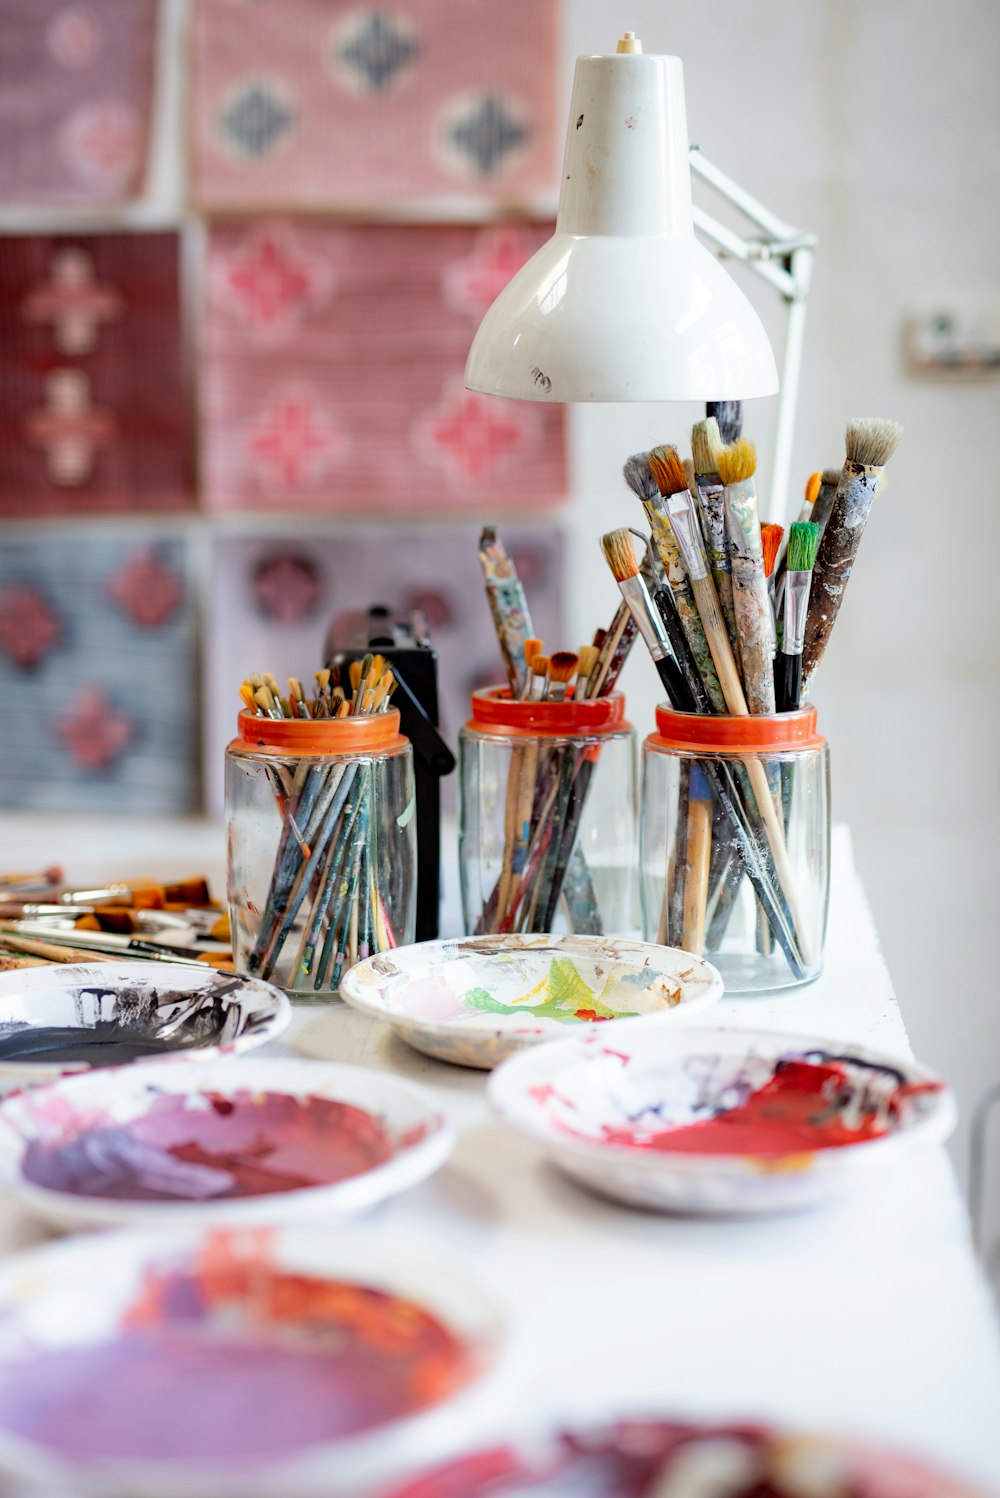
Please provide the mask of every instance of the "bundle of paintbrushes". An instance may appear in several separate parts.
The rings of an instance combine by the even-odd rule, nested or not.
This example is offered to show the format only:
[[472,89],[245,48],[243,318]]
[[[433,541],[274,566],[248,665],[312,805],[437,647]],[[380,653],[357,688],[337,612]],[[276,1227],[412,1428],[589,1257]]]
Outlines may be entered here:
[[[693,461],[685,465],[675,447],[663,446],[627,460],[625,480],[643,505],[667,585],[654,593],[640,576],[629,531],[620,529],[601,538],[605,556],[656,664],[671,707],[685,713],[770,718],[799,710],[802,690],[818,664],[834,624],[873,499],[901,433],[894,422],[867,418],[848,423],[845,461],[840,475],[814,475],[807,487],[806,502],[786,541],[781,526],[761,523],[756,492],[754,447],[739,435],[740,412],[730,408],[725,443],[713,416],[695,425],[692,436]],[[765,956],[775,942],[799,977],[815,963],[808,923],[803,918],[786,842],[791,780],[777,763],[749,754],[708,760],[696,784],[681,783],[682,804],[659,925],[659,937],[713,950],[721,940],[734,889],[745,873],[759,901],[758,950]],[[691,896],[691,882],[704,893],[700,912]],[[703,835],[710,813],[712,838]]]
[[[467,923],[477,932],[552,931],[561,901],[569,930],[594,934],[604,929],[591,873],[578,845],[580,826],[601,748],[580,748],[568,727],[561,738],[533,719],[533,726],[524,726],[525,743],[516,743],[511,752],[507,776],[501,869],[478,914],[467,911]],[[546,655],[542,640],[533,636],[529,605],[513,564],[494,528],[485,528],[480,541],[480,557],[489,603],[507,673],[510,702],[582,704],[612,695],[638,630],[626,605],[620,606],[608,628],[598,630],[591,644]],[[581,725],[576,737],[586,737],[587,729]]]
[[49,870],[37,875],[0,875],[0,968],[57,963],[97,961],[125,957],[156,962],[206,964],[223,971],[233,971],[228,916],[211,898],[206,881],[200,877],[168,885],[146,881],[113,883],[97,888],[63,888],[61,870]]
[[[241,722],[242,741],[230,746],[227,791],[230,832],[230,900],[238,969],[273,980],[292,990],[336,991],[343,972],[358,960],[409,939],[413,899],[412,856],[402,856],[393,839],[412,842],[412,759],[407,741],[398,735],[398,714],[389,710],[397,681],[382,656],[368,655],[347,667],[317,671],[315,695],[307,698],[298,679],[290,679],[285,697],[272,675],[250,677],[240,689],[246,712]],[[263,773],[279,820],[277,830],[241,838],[253,785]],[[397,885],[405,875],[409,917],[392,911],[386,883]],[[266,891],[255,895],[258,864],[273,846],[274,856]],[[385,789],[398,783],[401,802],[396,806]]]

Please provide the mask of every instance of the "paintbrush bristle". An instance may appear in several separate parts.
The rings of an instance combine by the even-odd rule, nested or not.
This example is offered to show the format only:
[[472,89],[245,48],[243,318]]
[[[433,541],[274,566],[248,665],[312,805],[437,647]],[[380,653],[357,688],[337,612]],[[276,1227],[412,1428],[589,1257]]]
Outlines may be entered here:
[[662,445],[652,449],[648,455],[650,468],[661,495],[666,497],[687,489],[689,483],[676,446]]
[[786,563],[788,572],[807,572],[813,569],[820,539],[820,528],[816,523],[795,521],[790,526]]
[[547,677],[550,658],[540,653],[536,653],[531,664],[531,670],[534,677]]
[[699,475],[708,475],[718,473],[718,452],[722,444],[718,423],[715,417],[708,417],[694,425],[691,436],[693,458],[695,473]]
[[580,647],[578,658],[578,670],[581,677],[589,678],[596,666],[600,652],[596,645],[585,645]]
[[543,641],[535,637],[528,637],[524,643],[524,651],[526,664],[529,670],[533,659],[543,648]]
[[756,452],[754,444],[747,439],[740,438],[724,446],[718,452],[718,470],[724,485],[734,485],[754,477],[756,470]]
[[856,418],[848,422],[846,432],[846,455],[848,460],[860,466],[871,467],[883,467],[894,452],[903,434],[903,427],[893,420],[880,418]]
[[742,431],[743,410],[741,401],[706,402],[706,416],[716,418],[722,444],[731,444],[741,437]]
[[822,472],[814,472],[809,478],[806,485],[804,498],[806,503],[813,504],[817,498],[819,494],[823,478]]
[[822,487],[836,489],[839,484],[842,475],[842,471],[838,469],[829,468],[822,471],[821,480]]
[[628,486],[641,502],[656,498],[659,492],[650,469],[648,453],[637,453],[628,458],[623,466],[623,475]]
[[774,571],[778,553],[785,528],[775,523],[761,523],[761,543],[765,577],[771,577]]
[[571,680],[578,667],[578,655],[568,651],[560,651],[553,654],[549,659],[548,678],[551,682],[567,683]]
[[604,534],[601,538],[601,546],[606,560],[615,578],[618,583],[639,574],[639,566],[636,562],[631,534],[627,527]]

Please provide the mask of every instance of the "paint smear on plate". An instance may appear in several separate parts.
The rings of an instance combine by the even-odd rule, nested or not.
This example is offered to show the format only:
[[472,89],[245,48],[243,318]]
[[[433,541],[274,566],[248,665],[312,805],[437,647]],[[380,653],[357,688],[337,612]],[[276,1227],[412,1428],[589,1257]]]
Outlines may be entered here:
[[58,1102],[59,1116],[47,1121],[41,1103],[38,1120],[49,1136],[30,1140],[22,1161],[22,1175],[36,1185],[74,1195],[128,1201],[220,1200],[253,1197],[333,1184],[378,1166],[393,1157],[394,1143],[378,1119],[360,1107],[320,1097],[238,1091],[225,1096],[209,1093],[155,1095],[145,1113],[123,1122],[106,1113],[64,1114],[65,1100]]
[[863,1086],[844,1066],[832,1061],[817,1063],[791,1059],[777,1062],[772,1078],[731,1106],[721,1108],[710,1118],[671,1126],[655,1116],[657,1109],[646,1109],[650,1122],[603,1125],[599,1137],[604,1143],[675,1153],[749,1156],[805,1153],[855,1144],[882,1137],[894,1129],[908,1100],[919,1094],[941,1090],[937,1083],[901,1084],[886,1098],[884,1091],[868,1100]]
[[484,987],[473,987],[464,996],[465,1005],[483,1013],[510,1015],[529,1014],[533,1017],[566,1022],[596,1022],[630,1017],[677,1005],[681,1000],[681,987],[677,982],[662,975],[645,972],[627,977],[609,974],[599,989],[585,980],[572,960],[567,958],[553,958],[543,979],[531,989],[507,1003],[498,1000]]
[[0,1428],[63,1456],[82,1461],[139,1461],[238,1465],[287,1456],[311,1445],[343,1439],[413,1413],[454,1393],[473,1373],[469,1351],[438,1319],[416,1303],[364,1285],[311,1278],[274,1268],[263,1253],[241,1258],[227,1250],[222,1235],[214,1235],[194,1268],[151,1276],[140,1299],[116,1333],[103,1341],[39,1349],[0,1369]]

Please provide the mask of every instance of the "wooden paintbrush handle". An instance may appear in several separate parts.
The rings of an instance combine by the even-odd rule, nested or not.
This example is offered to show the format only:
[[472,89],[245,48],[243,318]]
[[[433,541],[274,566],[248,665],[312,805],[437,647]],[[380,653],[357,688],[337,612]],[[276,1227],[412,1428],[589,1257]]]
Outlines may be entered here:
[[774,714],[775,708],[770,607],[761,559],[734,554],[732,558],[732,576],[734,604],[746,700],[751,714]]
[[713,804],[704,774],[695,764],[691,770],[687,828],[686,862],[681,946],[701,957],[704,949],[705,922],[712,840]]
[[714,582],[709,575],[692,584],[698,609],[729,714],[737,716],[748,716],[749,709],[728,635]]

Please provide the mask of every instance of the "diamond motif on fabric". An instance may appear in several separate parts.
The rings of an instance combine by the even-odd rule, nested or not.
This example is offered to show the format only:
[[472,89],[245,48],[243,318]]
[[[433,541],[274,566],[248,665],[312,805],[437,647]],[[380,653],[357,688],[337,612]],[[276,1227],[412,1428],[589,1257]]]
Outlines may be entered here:
[[261,479],[285,490],[299,490],[325,476],[342,458],[344,444],[337,427],[309,388],[283,390],[250,427],[246,441],[246,448],[251,464]]
[[138,165],[140,144],[139,124],[134,111],[123,103],[112,101],[83,105],[71,115],[60,136],[62,154],[77,177],[89,185],[107,191],[122,191],[127,187]]
[[455,102],[445,115],[443,132],[446,158],[453,167],[466,175],[481,179],[498,176],[507,165],[510,158],[525,147],[531,136],[531,131],[509,100],[488,93],[474,95]]
[[46,43],[51,56],[62,66],[75,71],[89,67],[96,59],[100,52],[102,44],[102,34],[96,19],[88,10],[78,7],[70,7],[56,14],[46,32]]
[[295,127],[296,115],[293,97],[284,85],[273,79],[257,79],[239,85],[229,96],[218,115],[217,128],[222,142],[230,152],[243,159],[258,160],[270,155]]
[[146,629],[159,629],[176,613],[183,599],[183,582],[176,572],[164,565],[153,549],[145,548],[134,554],[120,570],[106,584],[106,593],[138,627]]
[[101,325],[119,317],[123,309],[123,299],[115,289],[97,280],[92,257],[85,249],[73,246],[59,248],[51,258],[48,280],[33,287],[18,309],[25,321],[32,324],[51,323],[55,345],[62,354],[76,355],[91,352],[96,346]]
[[483,231],[470,254],[445,266],[443,277],[443,288],[446,301],[456,310],[467,312],[479,320],[529,257],[531,251],[529,238],[521,231],[505,228]]
[[321,585],[318,570],[314,563],[306,557],[293,553],[282,553],[257,566],[252,583],[252,595],[262,614],[284,625],[294,625],[302,622],[315,612],[321,593]]
[[8,586],[0,599],[0,646],[14,664],[25,669],[36,667],[62,637],[62,625],[59,617],[50,607],[46,599],[39,589],[29,584],[13,583]]
[[331,51],[335,72],[350,86],[364,92],[382,92],[394,86],[418,52],[412,25],[406,17],[380,12],[373,12],[349,19],[347,26],[338,28],[332,40]]
[[453,386],[441,406],[417,423],[414,444],[430,459],[446,469],[453,480],[482,482],[492,479],[514,456],[523,456],[535,443],[537,436],[536,418],[533,411]]
[[113,709],[105,693],[97,687],[87,687],[79,693],[69,712],[55,718],[53,724],[56,737],[79,766],[86,771],[99,771],[109,769],[132,741],[135,735],[135,723],[130,717]]
[[214,260],[210,274],[212,291],[217,300],[239,312],[250,332],[265,338],[279,338],[297,328],[306,309],[321,306],[328,298],[334,278],[328,261],[306,252],[296,235],[288,227],[274,226],[247,237],[238,250]]
[[43,449],[50,479],[56,484],[70,486],[82,484],[90,477],[99,449],[111,441],[116,431],[115,417],[110,412],[92,405],[89,379],[81,370],[68,368],[53,370],[46,379],[46,406],[27,413],[24,426],[26,441]]

